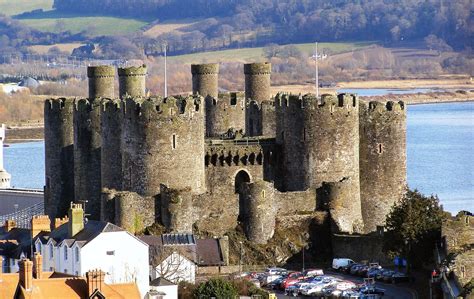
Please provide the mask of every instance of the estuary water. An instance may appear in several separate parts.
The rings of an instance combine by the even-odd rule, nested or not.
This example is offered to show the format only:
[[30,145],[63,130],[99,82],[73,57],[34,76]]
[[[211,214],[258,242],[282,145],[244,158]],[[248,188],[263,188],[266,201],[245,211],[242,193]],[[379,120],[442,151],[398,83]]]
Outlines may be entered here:
[[[474,102],[454,103],[413,105],[408,106],[407,127],[407,161],[408,183],[411,188],[416,188],[426,195],[437,194],[446,211],[456,213],[461,210],[469,210],[474,213]],[[30,143],[13,144],[5,149],[5,167],[12,175],[12,185],[16,187],[43,188],[44,182],[44,142],[34,142]]]

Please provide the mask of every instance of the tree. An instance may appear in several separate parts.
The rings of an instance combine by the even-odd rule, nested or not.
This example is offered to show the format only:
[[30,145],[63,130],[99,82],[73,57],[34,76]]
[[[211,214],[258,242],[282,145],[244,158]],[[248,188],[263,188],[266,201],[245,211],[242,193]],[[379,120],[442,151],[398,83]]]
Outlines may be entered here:
[[384,235],[384,252],[388,253],[391,257],[399,256],[406,259],[409,269],[413,266],[417,267],[431,258],[436,241],[440,239],[442,220],[444,216],[444,212],[439,205],[439,199],[435,196],[426,197],[416,190],[408,190],[401,201],[393,207],[386,220],[386,231]]
[[233,284],[229,281],[221,278],[212,278],[205,282],[200,284],[196,289],[194,294],[196,298],[235,298],[238,294],[237,290]]
[[452,48],[442,39],[437,37],[436,35],[430,34],[424,38],[424,40],[427,46],[430,50],[437,50],[439,55],[441,52],[452,51]]

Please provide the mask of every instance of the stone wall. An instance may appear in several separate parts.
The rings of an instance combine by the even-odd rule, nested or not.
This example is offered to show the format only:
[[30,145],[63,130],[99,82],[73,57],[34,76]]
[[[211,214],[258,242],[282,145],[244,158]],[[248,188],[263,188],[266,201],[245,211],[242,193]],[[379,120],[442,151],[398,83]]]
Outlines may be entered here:
[[390,101],[386,103],[376,102],[360,102],[360,176],[361,200],[366,232],[375,231],[377,226],[383,226],[387,215],[395,203],[402,199],[406,186],[406,110],[403,102],[395,103]]
[[245,130],[245,99],[243,93],[233,92],[229,93],[222,93],[216,98],[208,96],[205,100],[206,102],[206,137],[219,137],[225,135],[231,129],[235,132],[241,131],[241,135]]
[[88,66],[87,70],[89,89],[89,99],[93,99],[98,97],[111,98],[115,98],[115,68],[112,66]]
[[122,121],[121,100],[103,99],[101,110],[101,136],[102,140],[101,149],[101,180],[102,188],[106,188],[118,190],[122,190],[122,158],[121,149]]
[[146,81],[147,69],[145,65],[141,65],[143,66],[120,68],[118,69],[119,83],[119,95],[121,99],[127,96],[134,97],[142,97],[146,96],[146,87],[145,83]]
[[73,117],[74,123],[74,185],[75,201],[87,200],[86,209],[86,213],[90,214],[90,218],[96,220],[100,219],[101,185],[101,127],[100,122],[101,102],[100,98],[88,99],[84,99],[76,100]]
[[45,176],[46,180],[44,200],[45,206],[45,213],[53,219],[57,217],[62,217],[66,215],[70,204],[74,199],[74,142],[73,121],[74,99],[59,98],[46,100],[44,104],[45,131]]
[[391,261],[383,254],[382,249],[383,241],[381,235],[355,235],[333,234],[332,237],[332,249],[334,258],[349,258],[355,261],[359,261],[378,262],[382,265],[390,265]]
[[206,98],[209,96],[213,98],[218,98],[218,82],[219,64],[210,63],[212,64],[195,64],[191,65],[192,81],[192,90],[193,94],[198,94]]

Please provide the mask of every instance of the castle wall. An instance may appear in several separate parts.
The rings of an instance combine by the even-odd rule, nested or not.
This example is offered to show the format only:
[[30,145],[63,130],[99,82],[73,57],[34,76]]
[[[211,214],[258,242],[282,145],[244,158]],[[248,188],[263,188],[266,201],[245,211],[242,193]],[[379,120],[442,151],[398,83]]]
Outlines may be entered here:
[[74,125],[74,193],[75,201],[87,200],[86,209],[86,213],[91,214],[90,218],[96,220],[100,219],[101,183],[101,126],[100,121],[101,99],[97,98],[93,99],[81,99],[76,101],[73,115]]
[[99,97],[110,98],[114,98],[115,96],[114,88],[115,80],[115,68],[112,66],[105,65],[101,66],[88,66],[87,70],[89,89],[89,98],[92,99]]
[[127,95],[131,97],[142,97],[146,96],[146,82],[147,68],[144,64],[142,66],[122,68],[118,68],[119,84],[119,94],[120,98],[124,98]]
[[45,208],[45,213],[53,219],[57,217],[62,217],[67,214],[70,202],[74,201],[74,144],[73,121],[74,99],[52,99],[46,100],[44,104],[45,142],[45,175],[46,181],[44,198]]
[[214,64],[195,64],[191,65],[192,79],[192,90],[193,94],[198,94],[206,98],[209,96],[214,98],[218,98],[218,82],[219,64]]
[[275,201],[278,207],[277,213],[278,217],[283,216],[289,216],[294,215],[300,213],[311,213],[316,211],[317,205],[317,198],[315,189],[311,189],[304,191],[282,192],[275,191]]
[[406,185],[406,110],[403,102],[394,103],[390,101],[386,103],[374,102],[367,103],[360,102],[360,182],[362,209],[366,232],[376,231],[376,226],[385,225],[385,219],[392,206],[403,197]]
[[132,191],[144,196],[154,196],[160,193],[160,183],[172,188],[180,190],[187,189],[194,194],[199,194],[205,192],[204,160],[204,107],[202,107],[202,97],[195,96],[191,97],[134,99],[130,98],[125,100],[124,111],[124,121],[122,135],[122,155],[123,189],[127,191]]
[[246,129],[246,134],[249,136],[262,136],[274,138],[275,137],[276,119],[276,115],[274,103],[273,101],[266,101],[258,102],[253,100],[249,100],[246,106],[246,121],[245,125]]
[[331,238],[333,257],[348,258],[358,261],[377,262],[383,265],[391,265],[392,263],[383,252],[383,236],[374,234],[368,235],[357,235],[337,234],[333,234]]
[[227,133],[231,129],[244,132],[245,128],[245,98],[243,93],[232,92],[230,93],[223,93],[219,94],[218,98],[210,97],[206,97],[206,136],[213,137],[218,137]]
[[121,143],[122,119],[121,103],[120,100],[104,99],[102,103],[101,112],[101,135],[102,139],[101,150],[101,187],[110,189],[121,190],[122,188],[122,166]]

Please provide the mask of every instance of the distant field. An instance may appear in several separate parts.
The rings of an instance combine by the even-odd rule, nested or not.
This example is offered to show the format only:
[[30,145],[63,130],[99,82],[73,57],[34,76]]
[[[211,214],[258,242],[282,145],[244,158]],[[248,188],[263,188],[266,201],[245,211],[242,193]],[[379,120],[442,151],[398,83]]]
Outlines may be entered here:
[[195,19],[182,19],[180,20],[170,20],[160,23],[157,24],[152,27],[144,32],[144,36],[145,35],[149,37],[156,37],[162,34],[171,32],[187,26],[195,23],[199,21]]
[[[265,60],[263,49],[261,46],[257,48],[250,48],[226,50],[191,54],[182,55],[170,57],[170,60],[185,63],[200,63],[209,61],[220,62],[231,62],[261,61]],[[371,43],[365,42],[358,43],[319,43],[318,46],[320,51],[325,48],[330,50],[334,54],[346,52],[362,48],[367,46]],[[314,43],[308,43],[306,44],[295,44],[295,46],[303,52],[310,54],[314,52]]]
[[50,48],[54,47],[58,47],[61,51],[70,53],[71,54],[73,50],[74,49],[83,45],[82,43],[67,43],[63,44],[43,45],[37,45],[29,47],[29,48],[37,53],[42,54],[46,54]]
[[0,13],[7,15],[14,15],[34,10],[36,9],[51,10],[54,0],[0,0]]
[[64,22],[64,30],[69,30],[74,33],[80,32],[89,28],[93,28],[93,31],[91,35],[95,36],[102,35],[114,35],[131,33],[137,31],[147,23],[144,21],[132,19],[126,19],[111,17],[73,17],[69,18],[46,18],[24,19],[19,19],[19,21],[31,27],[44,32],[58,32],[58,21]]

